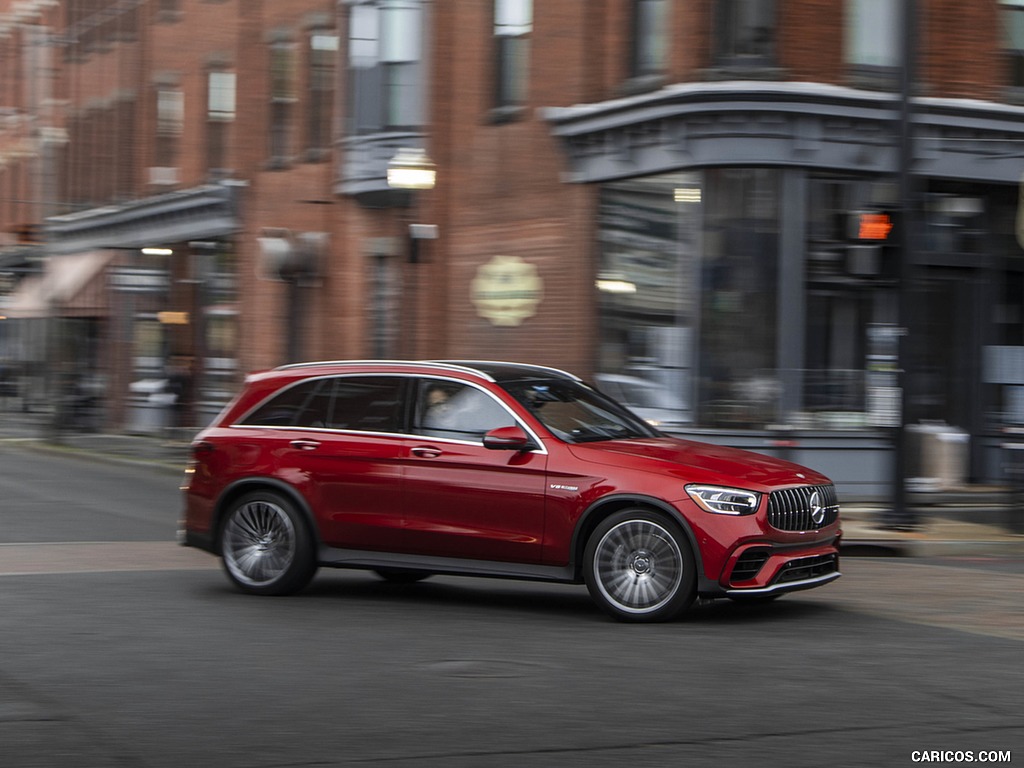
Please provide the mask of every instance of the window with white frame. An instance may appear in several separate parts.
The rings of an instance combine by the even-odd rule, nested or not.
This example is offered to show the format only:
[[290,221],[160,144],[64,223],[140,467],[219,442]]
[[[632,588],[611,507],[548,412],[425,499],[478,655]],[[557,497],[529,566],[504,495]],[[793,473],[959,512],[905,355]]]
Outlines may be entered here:
[[900,66],[902,30],[901,8],[902,0],[847,0],[846,8],[847,16],[845,26],[845,59],[847,64],[855,68],[895,69]]
[[533,23],[533,0],[494,0],[495,80],[495,106],[499,108],[518,107],[526,104],[530,51],[530,39]]
[[331,141],[331,129],[333,108],[334,82],[336,68],[335,59],[338,49],[338,37],[332,32],[324,30],[314,30],[309,37],[308,64],[308,98],[306,144],[307,150],[311,152],[317,152],[329,149]]
[[184,95],[182,91],[176,88],[160,87],[157,91],[156,98],[157,119],[156,124],[157,130],[155,150],[155,166],[163,168],[176,167],[177,161],[178,145],[184,121]]
[[272,43],[270,51],[270,105],[269,150],[271,164],[284,163],[290,155],[290,124],[293,117],[295,98],[295,78],[294,74],[295,48],[294,44],[288,41],[279,40]]
[[349,20],[349,67],[350,85],[349,134],[375,133],[384,130],[414,129],[423,126],[425,87],[423,59],[423,10],[420,0],[377,0],[377,2],[359,2],[351,6]]
[[212,71],[208,73],[207,144],[207,166],[210,171],[224,170],[227,166],[228,135],[236,113],[236,73],[227,71]]
[[999,0],[1003,16],[1004,38],[1004,45],[1009,68],[1008,83],[1011,87],[1024,89],[1024,0]]
[[667,0],[634,0],[633,11],[633,34],[630,73],[632,77],[643,77],[662,74],[667,67],[668,5]]

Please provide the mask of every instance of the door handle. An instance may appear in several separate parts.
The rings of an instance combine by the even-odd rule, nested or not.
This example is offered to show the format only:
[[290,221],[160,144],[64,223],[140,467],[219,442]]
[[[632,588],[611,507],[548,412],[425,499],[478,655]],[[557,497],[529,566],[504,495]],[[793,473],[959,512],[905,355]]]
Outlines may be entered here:
[[423,458],[436,458],[441,455],[442,451],[436,448],[430,447],[415,447],[410,450],[414,455]]
[[316,450],[321,444],[319,441],[308,439],[298,439],[290,441],[290,445],[294,448],[306,451]]

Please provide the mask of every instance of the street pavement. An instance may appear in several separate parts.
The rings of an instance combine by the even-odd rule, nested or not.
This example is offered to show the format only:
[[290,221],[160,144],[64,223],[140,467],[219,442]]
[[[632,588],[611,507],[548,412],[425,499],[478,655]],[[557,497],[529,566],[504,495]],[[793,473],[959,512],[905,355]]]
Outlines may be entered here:
[[[889,525],[888,507],[879,504],[844,503],[842,509],[844,555],[924,557],[1024,554],[1024,507],[1015,506],[1005,488],[966,488],[955,494],[921,495],[925,502],[914,510],[917,523],[905,531]],[[25,450],[69,453],[100,461],[138,463],[174,473],[182,473],[192,433],[188,430],[169,430],[148,434],[101,433],[72,431],[54,432],[51,417],[44,413],[27,413],[6,409],[0,400],[0,442],[25,446]]]

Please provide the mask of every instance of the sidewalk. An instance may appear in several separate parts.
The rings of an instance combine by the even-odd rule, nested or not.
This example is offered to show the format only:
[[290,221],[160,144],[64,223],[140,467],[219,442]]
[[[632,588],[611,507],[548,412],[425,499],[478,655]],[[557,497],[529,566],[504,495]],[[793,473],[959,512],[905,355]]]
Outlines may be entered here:
[[[913,531],[890,530],[884,526],[886,507],[846,502],[842,507],[842,518],[844,555],[928,557],[939,556],[991,556],[1024,555],[1024,532],[1024,509],[1013,508],[1012,498],[1003,488],[966,489],[956,494],[919,494],[914,501],[918,524]],[[137,435],[70,432],[53,435],[49,418],[44,414],[27,414],[0,410],[0,446],[18,444],[28,449],[77,455],[89,459],[140,464],[180,474],[185,466],[191,433],[186,430],[167,430],[159,434]]]

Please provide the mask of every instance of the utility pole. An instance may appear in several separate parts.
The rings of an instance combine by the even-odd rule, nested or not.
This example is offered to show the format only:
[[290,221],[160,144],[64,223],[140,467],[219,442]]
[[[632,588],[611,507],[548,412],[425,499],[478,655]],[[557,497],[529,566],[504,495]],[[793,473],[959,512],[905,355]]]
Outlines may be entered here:
[[916,32],[916,14],[917,0],[903,0],[901,26],[900,104],[898,127],[898,161],[897,182],[901,223],[897,232],[900,259],[897,289],[898,315],[898,346],[899,418],[894,437],[894,456],[891,510],[884,523],[889,528],[910,529],[917,525],[916,515],[907,498],[907,482],[909,451],[907,426],[909,409],[912,403],[914,328],[914,310],[913,291],[915,283],[917,212],[917,196],[913,172],[914,144],[913,93],[915,74]]

